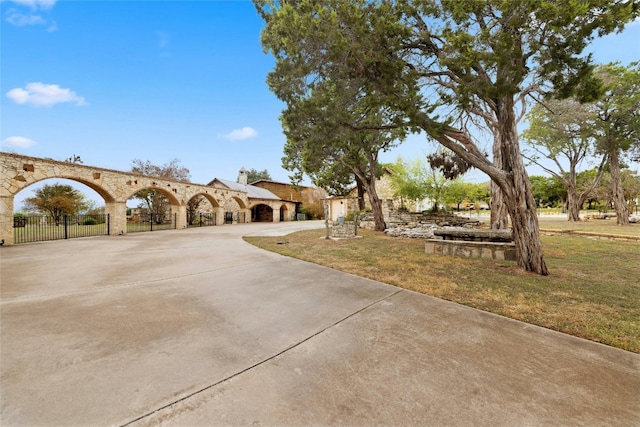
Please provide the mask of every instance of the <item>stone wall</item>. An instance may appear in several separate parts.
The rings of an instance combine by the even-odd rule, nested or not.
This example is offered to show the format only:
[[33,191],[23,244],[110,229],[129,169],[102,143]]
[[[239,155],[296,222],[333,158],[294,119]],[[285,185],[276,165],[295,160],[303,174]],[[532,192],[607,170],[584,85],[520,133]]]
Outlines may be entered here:
[[425,253],[429,254],[433,254],[474,258],[482,258],[487,259],[516,261],[515,243],[509,242],[481,242],[453,240],[427,239],[425,243]]
[[[423,237],[428,238],[433,237],[432,232],[434,228],[448,226],[452,226],[475,227],[481,225],[481,221],[468,219],[447,213],[414,213],[396,209],[392,200],[387,199],[382,202],[383,214],[387,228],[386,232],[390,235],[394,236],[415,237]],[[373,216],[369,211],[361,216],[360,221],[360,227],[370,229],[374,229]]]
[[186,206],[189,200],[198,195],[204,196],[211,204],[214,212],[219,214],[221,219],[224,212],[223,207],[230,199],[235,200],[244,212],[249,212],[249,200],[245,192],[214,188],[210,186],[154,177],[78,164],[57,161],[50,159],[37,158],[10,153],[0,153],[0,239],[4,240],[6,245],[13,245],[13,215],[15,195],[30,185],[49,178],[64,178],[73,180],[86,185],[98,193],[105,200],[105,213],[110,214],[111,235],[125,234],[127,229],[126,202],[134,194],[143,189],[153,189],[163,194],[170,202],[172,215],[177,213],[177,228],[185,228],[187,224]]
[[352,238],[356,237],[356,224],[352,221],[337,221],[332,223],[332,233],[331,238]]

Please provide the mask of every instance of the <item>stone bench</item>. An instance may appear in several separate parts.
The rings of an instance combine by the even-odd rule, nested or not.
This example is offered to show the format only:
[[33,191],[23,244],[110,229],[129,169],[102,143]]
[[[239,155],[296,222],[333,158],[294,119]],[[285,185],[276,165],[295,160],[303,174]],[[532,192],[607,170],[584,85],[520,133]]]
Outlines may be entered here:
[[434,254],[472,258],[480,258],[487,259],[516,261],[515,245],[513,241],[511,230],[483,230],[452,227],[446,227],[433,232],[436,238],[425,240],[425,252],[429,254]]
[[478,229],[458,227],[444,227],[434,231],[434,236],[438,236],[445,240],[464,241],[487,242],[512,242],[513,238],[511,230],[500,230]]

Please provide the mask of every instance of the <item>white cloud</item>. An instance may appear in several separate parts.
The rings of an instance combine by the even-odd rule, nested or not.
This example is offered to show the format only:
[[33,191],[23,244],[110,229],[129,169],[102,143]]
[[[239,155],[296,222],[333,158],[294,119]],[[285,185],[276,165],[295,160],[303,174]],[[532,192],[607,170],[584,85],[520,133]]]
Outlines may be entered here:
[[12,9],[6,12],[6,21],[11,24],[19,27],[31,25],[43,25],[47,23],[45,19],[38,15],[25,15],[18,12]]
[[19,104],[30,104],[36,106],[52,106],[59,103],[65,103],[69,102],[74,103],[78,106],[88,105],[84,98],[78,95],[72,90],[53,84],[46,84],[39,82],[27,83],[26,88],[16,88],[9,91],[6,95],[15,102]]
[[55,4],[58,0],[11,0],[15,3],[20,5],[27,6],[33,9],[51,9]]
[[3,146],[19,148],[28,148],[36,144],[36,141],[23,137],[19,136],[11,136],[6,138],[2,142]]
[[47,32],[54,32],[57,28],[57,24],[53,21],[49,21],[41,15],[33,13],[34,12],[40,10],[48,10],[54,7],[57,0],[11,0],[17,5],[29,7],[32,13],[24,13],[13,8],[9,9],[5,14],[5,20],[12,25],[19,27],[37,25],[48,25]]
[[258,132],[254,129],[250,127],[242,127],[244,128],[234,130],[227,134],[221,135],[222,138],[227,139],[233,141],[238,140],[242,140],[252,138],[258,135]]

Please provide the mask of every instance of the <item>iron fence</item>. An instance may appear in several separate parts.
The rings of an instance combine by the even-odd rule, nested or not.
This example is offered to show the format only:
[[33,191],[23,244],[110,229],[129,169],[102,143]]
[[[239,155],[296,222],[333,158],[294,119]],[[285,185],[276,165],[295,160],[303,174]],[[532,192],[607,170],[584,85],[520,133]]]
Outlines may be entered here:
[[173,229],[177,229],[177,213],[170,215],[164,215],[160,217],[151,213],[143,213],[127,218],[127,233],[143,232]]
[[53,240],[104,235],[110,235],[110,218],[108,214],[91,214],[89,215],[63,215],[57,218],[49,216],[39,216],[35,215],[23,216],[14,216],[14,243],[17,244]]
[[246,223],[246,212],[225,212],[224,215],[224,224],[233,224],[234,222],[237,224]]
[[233,222],[233,212],[225,212],[224,215],[224,224],[232,224]]
[[216,226],[217,224],[217,219],[215,213],[200,213],[195,215],[191,218],[189,222],[188,227]]

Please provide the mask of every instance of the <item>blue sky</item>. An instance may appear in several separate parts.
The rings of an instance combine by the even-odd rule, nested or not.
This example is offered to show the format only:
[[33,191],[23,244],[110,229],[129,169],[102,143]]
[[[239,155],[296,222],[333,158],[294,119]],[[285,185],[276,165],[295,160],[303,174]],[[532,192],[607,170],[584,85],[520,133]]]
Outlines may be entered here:
[[[207,183],[215,177],[234,180],[240,167],[267,169],[275,180],[288,182],[288,172],[281,168],[282,149],[285,141],[278,118],[283,106],[268,89],[264,79],[275,63],[273,58],[263,53],[259,38],[263,24],[250,1],[139,1],[1,0],[0,140],[4,151],[59,160],[78,154],[86,165],[127,171],[135,158],[161,165],[177,157],[190,171],[193,183]],[[634,22],[621,34],[596,41],[591,48],[597,63],[619,60],[624,64],[640,59],[640,22]],[[393,161],[399,156],[410,160],[432,151],[432,146],[419,136],[412,136],[398,148],[383,156],[382,161]],[[31,196],[33,185],[21,193],[16,200],[16,208],[20,207],[20,199]],[[471,180],[485,181],[486,177],[476,174]],[[92,197],[92,191],[81,185],[82,191]]]

